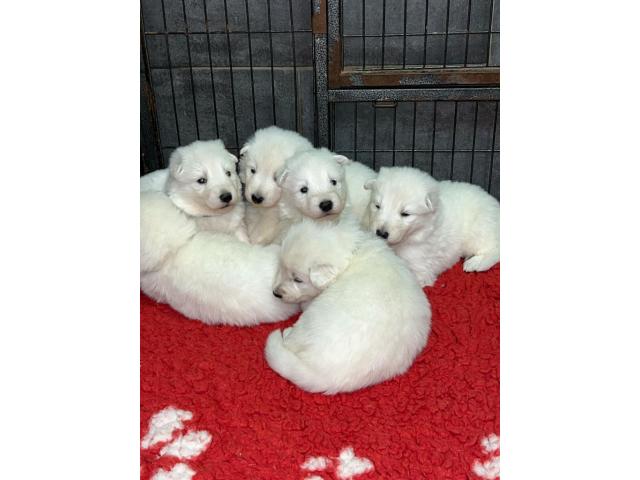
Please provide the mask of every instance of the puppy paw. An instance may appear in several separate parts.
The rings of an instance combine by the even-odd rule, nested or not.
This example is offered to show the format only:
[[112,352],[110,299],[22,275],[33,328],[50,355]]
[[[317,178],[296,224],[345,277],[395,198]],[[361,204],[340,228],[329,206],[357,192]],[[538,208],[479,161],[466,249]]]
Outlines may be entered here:
[[237,230],[236,229],[235,236],[239,241],[249,244],[251,243],[248,235],[245,229],[242,228]]
[[270,243],[270,240],[268,236],[264,234],[260,234],[254,236],[250,238],[251,243],[255,245],[266,245]]
[[492,267],[498,261],[494,258],[483,255],[475,255],[465,260],[463,264],[463,270],[466,272],[478,272],[485,271]]

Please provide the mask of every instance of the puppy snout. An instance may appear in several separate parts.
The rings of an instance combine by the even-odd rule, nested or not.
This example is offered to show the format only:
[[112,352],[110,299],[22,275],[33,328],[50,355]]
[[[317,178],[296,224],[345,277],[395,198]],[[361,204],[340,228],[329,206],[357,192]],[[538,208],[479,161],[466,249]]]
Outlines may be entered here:
[[386,240],[388,238],[389,234],[387,231],[379,229],[376,230],[376,235]]
[[221,201],[225,203],[229,203],[232,199],[233,197],[231,193],[229,192],[223,192],[219,197],[220,201]]
[[272,292],[274,296],[280,299],[282,299],[282,294],[280,293],[278,288],[274,289],[273,292]]
[[330,200],[322,200],[324,201],[320,202],[319,207],[323,212],[329,212],[333,207],[333,202]]
[[256,204],[260,204],[263,202],[264,198],[263,196],[252,194],[251,197],[252,202]]

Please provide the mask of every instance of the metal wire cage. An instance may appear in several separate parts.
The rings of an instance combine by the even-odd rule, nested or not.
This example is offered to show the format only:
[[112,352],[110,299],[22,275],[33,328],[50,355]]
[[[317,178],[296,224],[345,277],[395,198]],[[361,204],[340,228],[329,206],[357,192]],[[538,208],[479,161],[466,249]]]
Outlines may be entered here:
[[345,102],[333,104],[331,108],[332,147],[337,152],[377,169],[383,166],[412,166],[426,171],[436,178],[470,182],[481,186],[495,196],[499,196],[499,109],[498,103],[493,101],[430,101],[374,102]]
[[452,67],[482,67],[499,66],[499,3],[493,0],[408,0],[404,1],[382,0],[358,0],[340,0],[339,8],[340,24],[340,33],[343,40],[341,52],[344,65],[356,70],[441,68]]
[[197,139],[221,138],[234,154],[256,129],[274,124],[300,132],[317,146],[326,146],[375,168],[387,165],[410,165],[431,172],[436,178],[470,181],[499,196],[499,0],[188,0],[141,0],[141,174],[166,166],[171,150]]

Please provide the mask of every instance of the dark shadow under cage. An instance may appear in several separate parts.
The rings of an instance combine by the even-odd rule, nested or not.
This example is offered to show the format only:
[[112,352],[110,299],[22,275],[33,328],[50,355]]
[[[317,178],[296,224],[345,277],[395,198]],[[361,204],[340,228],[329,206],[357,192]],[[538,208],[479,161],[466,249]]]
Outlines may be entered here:
[[326,146],[377,169],[382,166],[409,165],[431,172],[436,178],[471,181],[499,197],[499,0],[489,0],[265,0],[141,0],[141,174],[166,166],[171,150],[197,139],[222,138],[229,150],[236,153],[256,129],[274,124],[300,132],[317,146]]

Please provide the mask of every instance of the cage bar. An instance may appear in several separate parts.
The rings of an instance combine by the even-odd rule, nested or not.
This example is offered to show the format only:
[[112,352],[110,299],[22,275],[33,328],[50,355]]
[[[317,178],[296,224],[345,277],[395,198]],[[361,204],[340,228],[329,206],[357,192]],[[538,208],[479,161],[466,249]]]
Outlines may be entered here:
[[247,30],[247,35],[249,52],[249,66],[250,70],[251,90],[252,95],[253,117],[253,122],[254,130],[258,129],[257,128],[257,118],[255,94],[255,84],[253,62],[253,58],[252,41],[250,24],[249,5],[249,1],[245,0],[245,10]]
[[[171,91],[171,95],[175,122],[176,134],[179,144],[182,144],[179,125],[178,121],[175,90],[174,87],[173,71],[171,61],[171,56],[168,38],[168,34],[164,35],[167,60],[169,68],[169,72]],[[165,0],[161,0],[162,13],[162,17],[165,33],[167,29],[166,15],[165,4]]]
[[477,131],[479,104],[478,102],[474,102],[475,107],[474,118],[474,124],[472,140],[471,157],[471,162],[469,172],[469,183],[473,183],[473,175],[475,164],[476,141]]
[[291,34],[292,55],[293,65],[293,75],[294,97],[294,107],[295,121],[296,131],[300,132],[299,120],[298,116],[298,88],[297,65],[296,57],[295,38],[293,16],[293,11],[292,0],[289,0],[289,11]]
[[193,74],[193,64],[191,55],[190,36],[189,27],[186,12],[185,1],[181,0],[183,17],[185,24],[185,33],[184,35],[186,40],[188,61],[189,65],[190,80],[191,94],[194,111],[194,118],[196,129],[196,138],[200,138],[200,131],[196,98],[195,89],[195,84]]
[[[231,52],[231,43],[228,28],[226,36],[228,51],[229,72],[230,78],[230,85],[231,97],[233,113],[233,120],[235,136],[235,148],[239,150],[238,128],[237,125],[237,116],[235,96],[234,82],[233,67],[233,62]],[[229,22],[228,9],[227,0],[223,0],[224,2],[224,12],[225,22],[228,26]]]
[[209,64],[210,68],[209,70],[212,89],[212,102],[214,114],[214,118],[216,130],[216,136],[220,135],[218,116],[218,110],[217,105],[215,83],[213,73],[213,63],[211,49],[211,38],[209,32],[209,19],[207,5],[207,1],[203,0],[203,11],[207,44],[207,51]]

